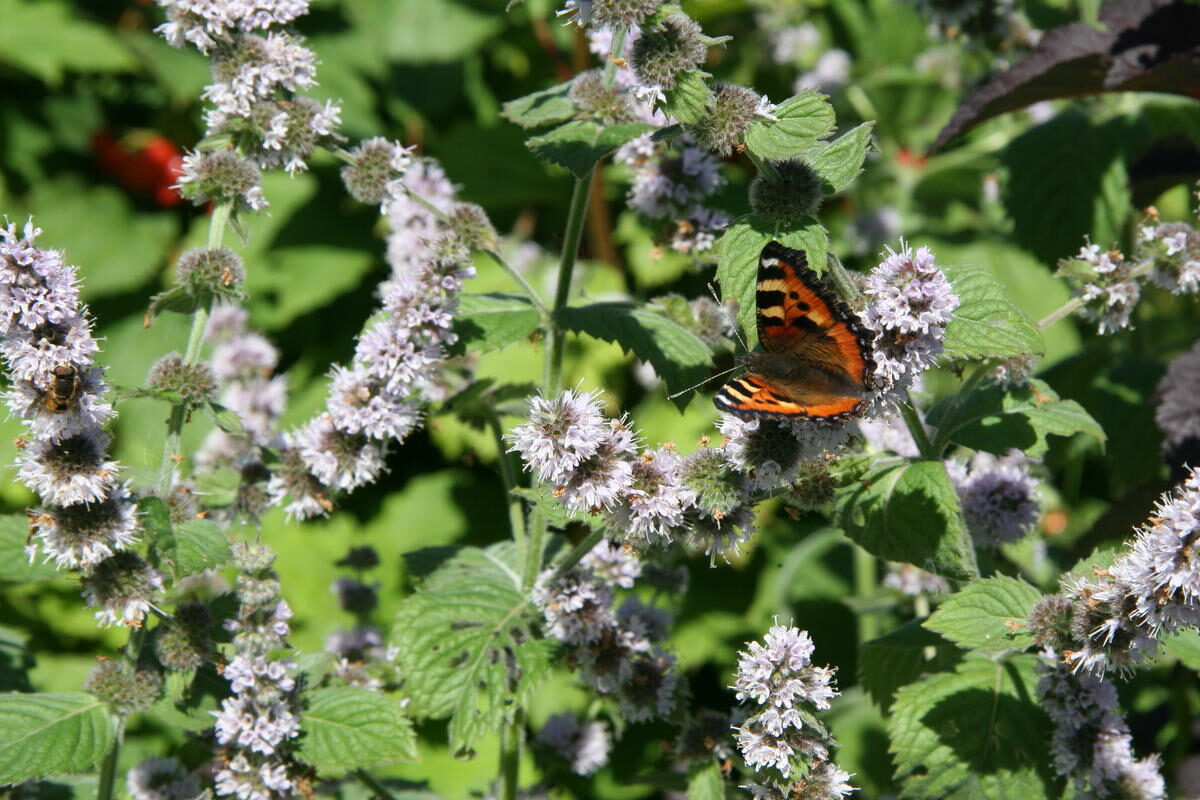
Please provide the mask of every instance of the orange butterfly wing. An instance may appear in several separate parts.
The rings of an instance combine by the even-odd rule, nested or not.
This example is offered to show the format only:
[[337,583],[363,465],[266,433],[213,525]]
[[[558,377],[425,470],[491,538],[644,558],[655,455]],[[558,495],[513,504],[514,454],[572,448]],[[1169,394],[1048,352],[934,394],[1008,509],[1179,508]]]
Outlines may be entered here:
[[744,417],[771,416],[840,420],[861,413],[873,366],[870,354],[871,335],[861,327],[855,315],[808,269],[806,254],[771,241],[761,252],[756,290],[757,326],[763,352],[748,355],[749,372],[728,382],[713,399],[719,408]]

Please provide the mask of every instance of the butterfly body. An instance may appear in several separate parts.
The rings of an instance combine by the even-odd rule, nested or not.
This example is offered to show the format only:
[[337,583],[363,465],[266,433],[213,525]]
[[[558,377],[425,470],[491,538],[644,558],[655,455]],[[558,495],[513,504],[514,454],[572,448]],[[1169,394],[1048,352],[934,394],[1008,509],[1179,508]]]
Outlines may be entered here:
[[873,366],[870,354],[871,335],[860,325],[856,315],[808,268],[806,254],[772,242],[765,247],[760,257],[756,290],[757,326],[762,352],[749,353],[745,361],[748,371],[725,385],[713,399],[719,408],[746,418],[765,416],[785,418],[807,417],[833,421],[854,416],[862,412]]

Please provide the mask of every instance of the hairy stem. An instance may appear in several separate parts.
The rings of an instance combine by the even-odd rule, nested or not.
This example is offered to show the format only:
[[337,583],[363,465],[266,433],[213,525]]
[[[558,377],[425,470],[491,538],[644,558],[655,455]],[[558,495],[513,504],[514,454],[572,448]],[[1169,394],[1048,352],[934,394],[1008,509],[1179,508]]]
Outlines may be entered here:
[[500,770],[502,781],[502,790],[501,797],[505,800],[516,800],[519,774],[522,715],[517,713],[513,721],[504,727],[501,732]]
[[[984,378],[994,370],[997,362],[993,359],[986,359],[978,364],[976,368],[967,378],[960,389],[952,398],[946,411],[942,416],[942,420],[951,420],[957,409],[965,399]],[[949,443],[949,439],[956,430],[943,425],[938,428],[932,443],[932,458],[940,458]]]
[[97,786],[96,800],[112,800],[114,794],[118,761],[123,738],[124,724],[124,718],[119,718],[117,722],[117,730],[110,748],[103,760]]
[[604,528],[600,527],[594,529],[582,540],[562,559],[558,562],[555,571],[550,580],[552,582],[559,580],[598,544],[605,534]]
[[[861,547],[856,546],[854,550],[853,573],[855,590],[855,594],[859,601],[867,601],[875,595],[877,588],[877,561],[876,557]],[[875,612],[859,613],[859,642],[863,643],[875,639],[879,634],[879,618]]]
[[922,420],[906,389],[905,393],[905,401],[899,404],[900,413],[915,443],[922,458],[931,459],[936,459],[938,455],[926,431]]

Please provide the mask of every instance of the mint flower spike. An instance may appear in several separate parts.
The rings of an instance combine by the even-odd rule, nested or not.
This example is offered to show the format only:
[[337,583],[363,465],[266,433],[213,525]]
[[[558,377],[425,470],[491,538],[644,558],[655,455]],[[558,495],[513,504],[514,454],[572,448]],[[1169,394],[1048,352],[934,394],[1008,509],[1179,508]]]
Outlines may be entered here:
[[75,267],[64,263],[61,252],[41,249],[34,243],[43,232],[29,220],[20,233],[12,222],[0,227],[0,349],[10,386],[5,397],[12,414],[22,420],[26,430],[17,459],[18,478],[40,497],[42,506],[28,511],[32,540],[26,551],[32,560],[41,551],[61,569],[82,570],[83,595],[101,625],[140,625],[162,585],[161,575],[130,551],[138,531],[134,502],[120,479],[120,465],[108,456],[109,437],[101,427],[114,416],[102,370],[92,360],[98,349],[87,308],[80,301]]
[[[755,797],[782,798],[799,796],[816,800],[838,800],[855,790],[847,782],[851,776],[829,761],[829,748],[837,744],[803,706],[825,711],[839,693],[834,684],[834,668],[813,666],[811,659],[815,646],[807,632],[776,624],[769,629],[762,644],[750,641],[740,654],[733,688],[739,701],[750,701],[758,708],[736,730],[737,745],[747,765],[756,771],[763,783],[749,786]],[[798,771],[805,776],[791,782],[791,774]]]
[[874,407],[880,411],[894,405],[916,377],[935,364],[943,349],[945,330],[959,302],[949,281],[935,263],[934,254],[925,246],[914,251],[902,239],[900,252],[886,248],[887,256],[867,277],[864,293],[868,302],[860,317],[865,327],[875,333],[873,348],[874,366]]
[[951,460],[946,463],[947,470],[956,487],[962,506],[964,516],[973,539],[981,547],[996,549],[1002,544],[1018,541],[1032,531],[1040,515],[1036,482],[1030,474],[1028,460],[1022,452],[1014,449],[1002,457],[983,452],[977,453],[967,465]]
[[603,721],[580,722],[576,715],[568,712],[550,716],[537,734],[537,740],[548,747],[570,763],[571,769],[575,774],[586,776],[593,774],[608,763],[611,741],[608,729]]
[[1054,726],[1051,744],[1054,770],[1060,775],[1073,779],[1077,791],[1096,798],[1115,797],[1160,800],[1166,797],[1165,783],[1160,773],[1161,764],[1157,753],[1139,760],[1134,759],[1129,727],[1119,711],[1116,687],[1104,677],[1090,674],[1074,674],[1063,664],[1053,668],[1042,666],[1044,674],[1037,685],[1037,693]]
[[156,0],[166,12],[168,22],[156,27],[155,32],[162,36],[173,46],[179,48],[191,44],[204,54],[217,45],[217,41],[225,39],[239,32],[245,33],[289,24],[308,12],[309,0]]

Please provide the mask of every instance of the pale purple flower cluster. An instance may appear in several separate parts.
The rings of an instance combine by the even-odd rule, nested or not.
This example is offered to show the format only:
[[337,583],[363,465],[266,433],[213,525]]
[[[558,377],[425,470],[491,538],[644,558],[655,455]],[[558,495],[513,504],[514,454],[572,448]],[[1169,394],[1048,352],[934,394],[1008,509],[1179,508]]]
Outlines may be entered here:
[[431,247],[436,240],[448,230],[437,214],[449,214],[456,201],[456,191],[442,167],[434,159],[416,159],[408,166],[401,180],[393,185],[382,205],[383,214],[388,220],[387,258],[392,270],[392,280],[405,289],[414,289],[431,257]]
[[1135,761],[1129,727],[1117,708],[1118,701],[1116,687],[1103,676],[1073,673],[1062,664],[1046,670],[1036,689],[1043,705],[1055,725],[1051,745],[1054,767],[1059,775],[1073,779],[1077,791],[1090,798],[1123,798],[1141,800],[1161,800],[1167,796],[1157,754]]
[[803,419],[790,421],[767,418],[744,419],[723,413],[717,427],[725,438],[723,449],[732,464],[747,475],[749,491],[766,492],[792,484],[803,466],[839,449],[849,440],[849,434],[845,426],[825,424]]
[[[34,242],[43,233],[29,221],[20,233],[12,222],[0,228],[0,354],[4,358],[9,385],[5,398],[11,413],[23,421],[27,434],[19,440],[18,478],[41,498],[42,507],[28,512],[36,540],[26,550],[33,559],[40,549],[61,568],[84,571],[84,595],[102,624],[140,624],[149,607],[150,596],[162,585],[159,574],[127,550],[136,541],[137,527],[134,502],[119,477],[120,465],[108,456],[109,437],[102,427],[113,415],[102,370],[93,360],[98,348],[86,306],[80,302],[76,268],[64,263],[61,252],[38,248]],[[120,553],[129,556],[107,564]]]
[[1155,411],[1155,420],[1164,437],[1164,450],[1171,451],[1185,446],[1189,442],[1200,440],[1200,340],[1191,349],[1176,357],[1168,364],[1166,373],[1158,384],[1155,394],[1158,399],[1158,405]]
[[808,791],[824,790],[802,796],[831,800],[844,797],[854,789],[847,782],[851,775],[836,768],[829,758],[829,748],[836,744],[828,734],[806,723],[804,703],[822,711],[830,708],[830,700],[839,694],[834,683],[834,669],[814,666],[811,661],[814,645],[808,633],[793,627],[773,625],[764,638],[765,644],[749,642],[746,651],[740,652],[734,687],[738,701],[750,701],[758,708],[737,729],[736,741],[747,765],[766,778],[763,792],[770,792],[772,787],[786,794],[790,777],[795,770],[809,776]]
[[670,619],[666,612],[642,604],[636,596],[631,596],[617,609],[614,587],[631,588],[640,573],[640,562],[619,542],[602,540],[577,565],[555,581],[550,570],[543,574],[534,589],[533,599],[545,618],[548,633],[573,649],[573,659],[584,679],[598,694],[615,696],[623,717],[631,723],[666,717],[674,706],[678,676],[674,670],[675,658],[655,643],[665,638]]
[[173,46],[181,49],[189,43],[204,53],[217,46],[218,41],[239,32],[245,33],[289,24],[300,16],[308,12],[309,0],[158,0],[159,5],[165,9],[168,21],[155,30]]
[[210,361],[212,372],[222,386],[220,404],[238,414],[246,434],[234,436],[217,429],[211,431],[196,456],[197,470],[208,471],[224,467],[240,468],[250,461],[257,461],[257,448],[278,446],[280,440],[276,425],[286,406],[287,396],[286,376],[273,374],[278,363],[279,351],[264,337],[250,328],[248,311],[238,306],[224,304],[213,307],[204,336],[214,345]]
[[193,800],[201,794],[199,778],[196,774],[190,772],[174,757],[165,758],[152,757],[144,760],[130,769],[126,776],[127,789],[134,800]]
[[215,776],[216,793],[221,796],[235,796],[242,800],[271,800],[293,796],[298,787],[289,770],[290,742],[299,734],[300,720],[295,696],[294,663],[272,656],[272,652],[287,647],[291,610],[279,594],[279,582],[271,566],[274,555],[265,545],[237,543],[233,546],[234,563],[240,571],[237,579],[238,615],[224,624],[233,635],[234,654],[222,671],[233,694],[222,701],[220,712],[214,712],[216,741],[227,748]]
[[1185,223],[1162,223],[1164,224],[1142,226],[1140,230],[1138,255],[1142,258],[1152,258],[1155,263],[1149,277],[1155,284],[1176,294],[1194,294],[1200,291],[1200,231]]
[[422,403],[441,398],[436,375],[446,355],[446,348],[457,340],[451,326],[462,282],[474,274],[467,251],[448,235],[435,242],[428,261],[415,281],[394,278],[381,284],[382,310],[358,339],[352,364],[334,367],[327,410],[297,430],[284,435],[289,454],[267,489],[277,504],[288,494],[292,499],[286,509],[292,517],[309,518],[330,511],[329,488],[348,492],[377,479],[383,470],[386,447],[391,440],[402,441],[422,420]]
[[968,465],[956,460],[946,461],[946,468],[957,490],[965,521],[977,546],[994,549],[1003,544],[1018,541],[1032,530],[1040,515],[1036,482],[1030,474],[1028,460],[1022,452],[1014,449],[1001,458],[983,451],[974,455]]
[[711,153],[695,144],[687,133],[671,143],[652,141],[647,133],[622,146],[614,157],[614,162],[629,165],[633,180],[626,200],[629,207],[646,220],[670,226],[670,247],[681,253],[704,252],[712,248],[716,239],[729,223],[731,218],[723,212],[708,208],[703,203],[725,183],[720,171],[720,161]]
[[900,253],[887,249],[888,256],[867,277],[865,292],[868,303],[861,315],[864,326],[874,333],[874,379],[877,405],[888,406],[909,386],[914,378],[934,364],[942,351],[945,330],[959,302],[947,278],[936,265],[933,253],[926,246],[914,251],[902,241]]
[[1127,584],[1136,604],[1131,616],[1156,636],[1173,633],[1181,628],[1200,627],[1200,473],[1193,468],[1177,491],[1160,498],[1147,525],[1140,528],[1127,553],[1112,566],[1110,570],[1116,580]]
[[919,449],[910,431],[899,412],[892,412],[873,418],[861,418],[855,422],[867,446],[872,450],[878,452],[890,452],[906,458],[915,458],[919,456]]
[[1086,303],[1080,312],[1081,316],[1097,322],[1100,334],[1112,334],[1128,326],[1131,315],[1140,297],[1141,289],[1138,280],[1131,274],[1136,264],[1127,260],[1119,251],[1102,251],[1098,245],[1093,244],[1082,247],[1075,260],[1090,267],[1089,279],[1075,291]]
[[[203,92],[202,98],[214,104],[204,113],[208,136],[233,138],[241,155],[251,158],[260,168],[283,168],[292,174],[307,169],[307,160],[317,146],[339,141],[340,108],[329,100],[323,104],[295,93],[315,86],[316,56],[295,33],[278,29],[308,11],[308,0],[287,0],[278,3],[249,0],[158,0],[167,10],[168,22],[157,29],[173,46],[182,47],[189,42],[211,57],[214,81]],[[185,158],[182,185],[200,179],[201,161],[194,156]],[[266,205],[258,195],[247,195],[246,202],[252,210]]]
[[553,486],[558,499],[572,511],[604,511],[618,529],[648,540],[669,540],[673,530],[681,525],[694,496],[679,481],[682,459],[672,449],[639,450],[639,441],[624,419],[605,419],[597,392],[590,394],[567,390],[550,400],[540,396],[532,398],[529,420],[511,431],[512,450],[520,453],[527,469],[532,469],[540,480]]
[[608,763],[611,744],[608,728],[603,721],[595,720],[582,724],[575,714],[567,712],[550,716],[537,735],[537,740],[548,747],[570,763],[571,770],[576,774],[586,776],[593,774]]
[[949,585],[944,578],[924,570],[912,564],[888,562],[887,570],[882,580],[882,585],[895,590],[905,595],[914,597],[925,594],[941,594],[949,591]]

